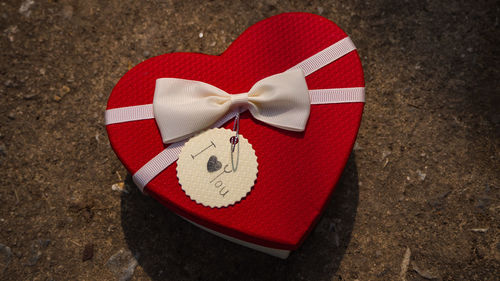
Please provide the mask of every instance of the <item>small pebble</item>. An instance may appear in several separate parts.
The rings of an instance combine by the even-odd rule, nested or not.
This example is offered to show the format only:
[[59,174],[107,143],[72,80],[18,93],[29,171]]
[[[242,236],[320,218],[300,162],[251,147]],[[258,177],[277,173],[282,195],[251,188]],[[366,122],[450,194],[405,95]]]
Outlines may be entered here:
[[40,239],[38,240],[40,247],[44,248],[48,247],[51,242],[51,240],[49,239]]
[[0,144],[0,156],[6,156],[7,152],[6,147],[4,144]]
[[9,264],[12,258],[12,253],[11,248],[5,245],[1,244],[0,245],[0,275],[5,271]]
[[119,182],[112,185],[112,190],[116,191],[125,192],[123,193],[128,193],[128,191],[125,187],[125,186],[124,182]]
[[62,13],[64,18],[69,19],[73,16],[73,11],[74,11],[73,7],[69,5],[65,5],[63,8]]
[[337,232],[336,225],[334,222],[331,222],[329,225],[328,230],[332,232]]
[[427,270],[419,268],[413,261],[412,263],[412,270],[416,272],[418,274],[425,279],[430,280],[439,279],[439,276],[433,274]]
[[119,281],[127,281],[131,279],[138,264],[137,259],[138,255],[134,256],[129,250],[124,249],[120,249],[120,250],[110,257],[106,263],[107,268],[116,275]]
[[14,34],[18,32],[19,30],[17,26],[9,26],[8,28],[4,30],[4,32],[7,36],[10,42],[13,42],[14,40]]
[[356,141],[353,148],[353,150],[357,151],[362,150],[362,148]]
[[387,157],[392,154],[392,152],[387,150],[384,150],[382,153],[382,160],[386,158]]
[[36,265],[38,261],[41,257],[42,256],[42,252],[38,250],[32,250],[31,256],[28,261],[28,265],[31,266],[32,266]]
[[418,178],[422,181],[424,181],[426,177],[426,173],[424,173],[420,170],[417,170],[416,172],[418,176]]
[[62,85],[61,91],[63,95],[68,93],[71,90],[68,86],[64,85],[63,87]]
[[203,32],[200,32],[199,34],[199,38],[203,38],[204,35]]
[[92,244],[86,244],[84,247],[82,254],[82,260],[83,262],[89,260],[93,258],[94,252],[94,245]]
[[485,210],[489,202],[487,202],[488,200],[484,198],[479,198],[481,199],[478,199],[475,205],[477,208],[483,211]]
[[30,16],[31,12],[30,8],[31,8],[33,4],[35,4],[34,0],[25,0],[21,5],[19,9],[19,14],[20,12],[23,16],[28,17]]
[[8,87],[12,87],[14,84],[12,80],[11,79],[7,79],[4,83],[4,86]]
[[29,93],[25,95],[22,97],[26,100],[31,100],[37,96],[37,93]]

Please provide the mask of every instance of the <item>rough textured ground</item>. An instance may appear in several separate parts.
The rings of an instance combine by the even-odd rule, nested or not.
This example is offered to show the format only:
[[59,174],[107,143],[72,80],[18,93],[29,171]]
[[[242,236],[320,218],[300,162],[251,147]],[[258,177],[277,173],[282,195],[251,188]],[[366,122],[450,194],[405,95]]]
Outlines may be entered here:
[[[499,6],[497,1],[343,1],[241,2],[195,1],[38,1],[0,1],[0,280],[113,280],[117,278],[139,280],[497,280],[500,275],[500,146],[499,53]],[[105,104],[112,87],[129,68],[150,56],[177,51],[219,54],[247,27],[267,17],[287,11],[304,11],[320,14],[334,21],[352,37],[359,50],[365,70],[367,86],[367,103],[356,147],[333,199],[321,221],[301,248],[284,261],[232,244],[202,231],[182,220],[151,199],[139,194],[109,146],[103,123]],[[129,193],[112,190],[112,185],[123,181]]]

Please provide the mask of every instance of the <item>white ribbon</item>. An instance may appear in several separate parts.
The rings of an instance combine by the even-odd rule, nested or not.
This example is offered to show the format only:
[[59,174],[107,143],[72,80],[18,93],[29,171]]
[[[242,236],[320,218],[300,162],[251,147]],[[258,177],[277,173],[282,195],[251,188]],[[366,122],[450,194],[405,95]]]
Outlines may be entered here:
[[304,75],[301,69],[295,69],[267,77],[259,81],[252,86],[248,93],[230,94],[212,85],[198,81],[173,78],[163,78],[157,79],[153,102],[153,112],[164,143],[172,143],[186,138],[210,126],[231,110],[239,107],[247,108],[254,118],[268,124],[285,130],[304,131],[310,112],[310,99]]

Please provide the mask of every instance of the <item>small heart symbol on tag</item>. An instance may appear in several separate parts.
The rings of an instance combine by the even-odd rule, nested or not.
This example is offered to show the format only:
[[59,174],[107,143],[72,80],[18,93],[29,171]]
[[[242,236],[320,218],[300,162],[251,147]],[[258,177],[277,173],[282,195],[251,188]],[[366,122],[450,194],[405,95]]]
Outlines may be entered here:
[[212,155],[209,159],[207,163],[207,168],[208,172],[212,173],[213,172],[217,171],[217,170],[221,169],[222,165],[223,164],[219,161],[218,161],[216,156]]

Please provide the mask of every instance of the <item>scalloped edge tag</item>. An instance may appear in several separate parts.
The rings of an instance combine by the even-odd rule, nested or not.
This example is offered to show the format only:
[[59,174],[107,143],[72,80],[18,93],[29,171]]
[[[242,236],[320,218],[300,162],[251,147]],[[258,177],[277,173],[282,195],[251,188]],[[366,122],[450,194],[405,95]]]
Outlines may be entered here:
[[232,153],[230,138],[235,135],[235,131],[219,128],[213,128],[205,131],[193,137],[186,142],[179,155],[177,162],[177,177],[183,190],[189,198],[197,203],[207,207],[216,208],[226,207],[236,204],[249,194],[257,179],[258,167],[257,157],[253,148],[246,138],[239,134],[237,145]]

